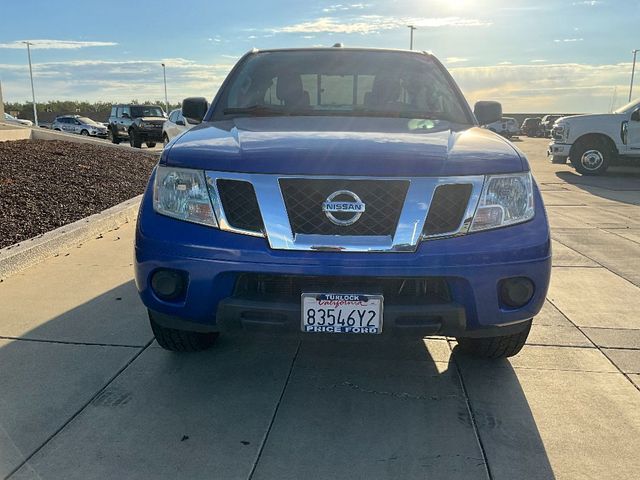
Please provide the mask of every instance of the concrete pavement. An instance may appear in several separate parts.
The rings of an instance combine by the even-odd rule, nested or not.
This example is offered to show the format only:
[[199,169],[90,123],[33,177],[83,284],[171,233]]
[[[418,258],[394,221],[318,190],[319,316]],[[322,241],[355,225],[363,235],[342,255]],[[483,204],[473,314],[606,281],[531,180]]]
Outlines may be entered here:
[[554,270],[548,299],[521,354],[505,362],[484,362],[455,355],[455,343],[440,337],[417,342],[343,338],[334,340],[231,334],[222,337],[211,351],[185,355],[170,354],[156,346],[131,279],[133,224],[127,224],[0,282],[0,477],[15,479],[189,478],[242,479],[464,479],[637,478],[640,465],[637,447],[640,442],[640,264],[640,169],[619,169],[602,178],[581,177],[566,166],[549,164],[544,156],[546,140],[529,139],[516,143],[528,155],[547,204],[554,237]]

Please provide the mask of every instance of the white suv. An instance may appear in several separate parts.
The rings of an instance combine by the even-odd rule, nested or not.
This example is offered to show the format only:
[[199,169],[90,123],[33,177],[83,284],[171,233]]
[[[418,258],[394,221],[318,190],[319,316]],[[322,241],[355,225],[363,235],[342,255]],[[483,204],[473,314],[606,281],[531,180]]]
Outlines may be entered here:
[[163,123],[163,141],[165,145],[178,135],[188,130],[194,126],[185,119],[182,114],[182,109],[175,109],[169,115],[168,120]]

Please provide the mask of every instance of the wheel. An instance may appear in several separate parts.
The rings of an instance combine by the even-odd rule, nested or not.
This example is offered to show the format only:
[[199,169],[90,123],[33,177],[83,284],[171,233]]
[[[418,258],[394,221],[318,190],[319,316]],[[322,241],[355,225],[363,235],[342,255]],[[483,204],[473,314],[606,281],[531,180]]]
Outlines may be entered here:
[[120,139],[116,131],[115,132],[115,127],[113,127],[108,129],[108,136],[109,138],[113,144],[119,144],[121,140]]
[[610,148],[603,140],[597,139],[593,140],[579,141],[573,148],[570,154],[570,159],[571,163],[577,171],[583,175],[601,175],[607,170],[611,161],[613,154]]
[[130,130],[129,133],[129,142],[131,147],[137,148],[141,148],[142,144],[142,142],[138,139],[136,134],[134,130]]
[[163,136],[163,145],[165,146],[169,143],[169,139],[166,133]]
[[213,345],[218,336],[217,332],[204,333],[168,328],[162,326],[154,320],[153,313],[149,311],[149,319],[154,336],[160,346],[165,349],[176,352],[194,352],[208,349]]
[[532,321],[529,320],[525,329],[518,333],[509,335],[479,338],[457,338],[458,348],[464,353],[478,357],[493,359],[498,359],[510,357],[518,354],[524,345],[528,336],[531,326]]
[[81,135],[84,136],[89,136],[89,132],[88,131],[83,129],[81,132]]
[[147,147],[150,148],[154,148],[156,145],[156,143],[154,142],[146,142]]

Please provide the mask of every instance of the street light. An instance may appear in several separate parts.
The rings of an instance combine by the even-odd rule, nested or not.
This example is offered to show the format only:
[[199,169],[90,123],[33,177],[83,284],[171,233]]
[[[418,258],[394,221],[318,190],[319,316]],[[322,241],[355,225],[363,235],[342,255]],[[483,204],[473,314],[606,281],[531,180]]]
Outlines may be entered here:
[[34,118],[34,122],[36,127],[38,126],[38,122],[36,102],[34,88],[32,68],[32,65],[30,53],[30,46],[34,44],[28,41],[23,41],[22,43],[26,44],[28,52],[28,56],[30,76],[32,95],[33,108]]
[[161,63],[162,67],[163,67],[164,85],[165,98],[165,102],[167,110],[167,115],[169,112],[169,105],[167,93],[166,73],[166,68],[165,63]]
[[418,28],[413,25],[407,25],[407,26],[410,30],[410,50],[413,50],[413,32]]
[[637,53],[639,50],[638,49],[634,49],[633,51],[632,49],[633,57],[633,64],[632,69],[630,86],[629,93],[629,100],[627,101],[631,102],[633,85],[635,68],[636,62],[636,57]]

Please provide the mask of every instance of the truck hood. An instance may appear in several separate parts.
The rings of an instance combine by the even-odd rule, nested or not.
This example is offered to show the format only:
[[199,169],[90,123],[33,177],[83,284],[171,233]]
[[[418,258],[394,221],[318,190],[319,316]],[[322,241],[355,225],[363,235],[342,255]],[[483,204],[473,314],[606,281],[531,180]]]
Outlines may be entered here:
[[[459,127],[447,122],[414,120],[393,118],[332,117],[242,117],[227,121],[203,123],[179,137],[165,149],[160,162],[171,166],[233,172],[296,175],[406,176],[443,176],[517,172],[529,169],[526,160],[508,141],[493,133],[477,127]],[[409,124],[422,127],[410,129]]]
[[620,119],[626,116],[623,114],[616,114],[612,113],[610,114],[594,114],[574,115],[560,118],[557,122],[565,123],[565,122],[573,124],[577,122],[588,122],[599,123],[606,122],[613,119]]

